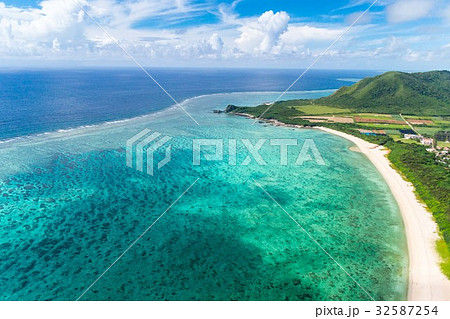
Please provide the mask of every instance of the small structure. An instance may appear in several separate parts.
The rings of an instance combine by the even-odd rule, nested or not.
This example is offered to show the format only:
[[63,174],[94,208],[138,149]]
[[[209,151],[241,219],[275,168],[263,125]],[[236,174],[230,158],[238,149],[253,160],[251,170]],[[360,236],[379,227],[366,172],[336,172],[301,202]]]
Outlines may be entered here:
[[361,134],[366,135],[374,136],[377,135],[370,130],[360,129],[359,129],[358,130]]
[[385,131],[383,130],[372,130],[358,129],[358,131],[362,134],[370,136],[382,136],[387,135]]
[[432,146],[434,141],[433,140],[432,138],[422,138],[421,140],[421,144],[428,146]]
[[420,140],[420,136],[416,134],[404,134],[404,138],[406,139],[415,140]]

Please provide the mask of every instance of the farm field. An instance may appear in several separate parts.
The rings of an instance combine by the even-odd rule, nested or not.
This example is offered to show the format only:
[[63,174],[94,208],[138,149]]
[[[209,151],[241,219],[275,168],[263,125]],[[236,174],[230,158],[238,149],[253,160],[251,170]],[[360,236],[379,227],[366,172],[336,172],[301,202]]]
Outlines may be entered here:
[[396,130],[401,129],[410,129],[408,125],[393,124],[389,124],[371,123],[358,123],[359,126],[362,126],[367,127],[373,129],[382,129],[386,130],[392,129]]
[[423,135],[432,137],[433,136],[439,131],[446,130],[450,130],[450,127],[445,128],[438,126],[433,127],[429,127],[415,126],[415,128],[419,133]]
[[450,142],[440,141],[438,141],[437,144],[438,147],[450,147]]
[[349,109],[335,108],[327,106],[317,105],[303,105],[301,106],[294,106],[297,110],[306,114],[314,115],[333,114],[339,114],[348,113],[352,112]]
[[[290,107],[292,113],[287,116],[294,120],[298,119],[312,124],[325,123],[330,123],[351,125],[355,125],[359,128],[370,130],[383,130],[391,137],[397,140],[401,140],[406,143],[416,143],[415,141],[405,140],[401,139],[401,135],[399,130],[410,130],[411,128],[405,122],[400,114],[366,113],[353,111],[349,109],[323,105],[319,104],[313,104],[299,105],[283,102],[284,106]],[[414,128],[416,132],[427,137],[433,137],[438,132],[444,130],[450,130],[450,118],[446,116],[414,115],[402,115]],[[294,110],[299,111],[297,116]]]

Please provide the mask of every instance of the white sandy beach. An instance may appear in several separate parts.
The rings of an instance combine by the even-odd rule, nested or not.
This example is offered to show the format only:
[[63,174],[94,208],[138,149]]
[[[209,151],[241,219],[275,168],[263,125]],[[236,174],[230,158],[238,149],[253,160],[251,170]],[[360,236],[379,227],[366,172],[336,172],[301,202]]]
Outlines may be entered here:
[[391,167],[391,164],[386,157],[387,152],[383,147],[373,144],[367,142],[354,136],[330,129],[326,128],[319,128],[323,131],[340,136],[355,143],[362,153],[365,154],[378,170],[386,181],[399,205],[405,226],[409,255],[409,277],[408,300],[416,301],[445,300],[450,300],[450,281],[441,272],[439,266],[440,258],[435,249],[435,244],[439,237],[437,231],[437,225],[433,219],[431,213],[427,211],[426,207],[417,200],[413,186],[408,182],[404,180],[398,172]]

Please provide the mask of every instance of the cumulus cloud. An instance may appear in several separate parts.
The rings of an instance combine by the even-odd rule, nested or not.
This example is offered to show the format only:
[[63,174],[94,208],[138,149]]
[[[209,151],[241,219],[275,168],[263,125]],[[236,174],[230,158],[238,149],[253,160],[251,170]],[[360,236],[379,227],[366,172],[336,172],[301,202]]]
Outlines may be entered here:
[[[216,65],[215,61],[219,60],[228,65],[258,65],[267,60],[286,65],[293,61],[307,64],[316,57],[344,31],[343,20],[350,24],[362,12],[355,12],[339,16],[339,21],[334,24],[305,23],[290,20],[289,13],[268,11],[253,17],[240,17],[235,9],[239,7],[240,0],[210,8],[211,2],[200,3],[193,0],[130,0],[126,1],[110,0],[78,0],[84,7],[121,45],[143,64],[175,65],[209,65]],[[16,58],[21,61],[54,60],[88,61],[92,64],[126,64],[129,60],[110,38],[88,18],[72,0],[46,0],[39,3],[37,7],[16,7],[4,5],[0,0],[0,63],[5,64]],[[355,65],[354,61],[390,61],[394,59],[405,61],[422,61],[433,58],[450,57],[450,49],[443,40],[429,41],[427,49],[412,40],[412,33],[398,38],[388,36],[398,31],[398,26],[392,25],[372,29],[370,25],[357,25],[332,49],[320,63],[335,67],[337,61],[350,61],[350,67]],[[440,19],[432,30],[438,39],[437,34],[447,35],[441,25],[444,18],[450,20],[450,6],[443,0],[394,0],[387,2],[383,1],[389,21],[395,23],[415,20],[433,14]],[[219,19],[216,23],[195,23],[191,26],[173,27],[184,18],[191,23],[197,14],[204,14],[212,10]],[[365,16],[361,23],[366,24],[370,22],[370,16]],[[370,0],[355,0],[353,4],[362,4]],[[379,19],[374,19],[373,23],[378,23]],[[435,46],[433,53],[431,45]]]
[[11,7],[7,7],[0,2],[0,50],[15,55],[43,54],[47,48],[57,51],[62,47],[68,45],[74,45],[83,39],[83,30],[82,23],[84,15],[82,11],[72,0],[47,0],[40,3],[41,8],[22,9]]
[[271,10],[264,13],[255,22],[251,21],[241,27],[241,34],[239,38],[235,40],[237,47],[242,51],[246,53],[261,54],[270,53],[275,46],[277,45],[281,35],[288,29],[288,25],[290,18],[288,14],[283,11],[275,13]]
[[196,57],[201,59],[206,58],[220,58],[223,48],[224,44],[220,36],[215,32],[210,38],[206,39],[201,39],[200,41],[193,43],[189,42],[184,42],[177,46],[177,51],[174,55],[180,55],[189,58]]
[[[78,50],[81,55],[92,56],[101,49],[101,54],[104,54],[105,50],[113,50],[113,41],[71,0],[46,0],[40,2],[37,8],[23,8],[7,6],[0,1],[0,56],[40,56],[50,58],[55,54],[59,55],[65,53],[75,55]],[[139,48],[143,47],[140,38],[145,37],[177,38],[176,31],[158,30],[137,30],[132,27],[133,24],[147,18],[166,20],[173,22],[185,16],[192,17],[197,13],[208,8],[200,5],[191,5],[191,1],[185,0],[172,0],[168,1],[150,0],[120,1],[110,0],[95,0],[89,1],[79,0],[78,2],[88,11],[89,15],[102,25],[123,45],[130,45]],[[221,39],[213,38],[213,46],[219,48]],[[146,54],[145,50],[141,53]]]
[[245,55],[260,57],[264,56],[268,57],[286,54],[302,57],[311,55],[311,48],[323,46],[323,43],[330,43],[338,37],[343,31],[338,28],[333,28],[317,27],[309,25],[290,23],[290,16],[284,11],[279,12],[267,11],[256,19],[246,19],[244,24],[240,28],[240,35],[234,42],[240,53],[236,56]]
[[224,45],[223,41],[220,36],[216,33],[214,33],[210,38],[208,42],[211,47],[211,49],[218,53],[220,53],[222,50]]
[[392,23],[399,23],[417,20],[426,17],[430,13],[433,8],[435,4],[435,0],[399,0],[392,4],[388,6],[386,10],[387,14],[388,21]]

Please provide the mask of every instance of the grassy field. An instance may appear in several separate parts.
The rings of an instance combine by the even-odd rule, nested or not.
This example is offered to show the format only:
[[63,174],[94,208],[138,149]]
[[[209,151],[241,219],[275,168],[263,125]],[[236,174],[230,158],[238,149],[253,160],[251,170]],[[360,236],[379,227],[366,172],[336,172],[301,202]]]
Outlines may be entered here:
[[404,115],[405,120],[406,119],[419,120],[433,120],[433,117],[429,116],[422,116],[408,115]]
[[446,126],[446,127],[450,128],[450,121],[448,120],[446,120],[441,117],[439,117],[431,119],[433,120],[435,124],[442,126]]
[[393,135],[389,134],[389,138],[390,136],[395,142],[399,141],[408,144],[421,144],[418,140],[406,139],[402,138],[402,136],[400,135]]
[[[420,134],[433,137],[438,131],[446,130],[446,129],[439,126],[435,126],[431,127],[427,126],[427,127],[414,126],[414,127]],[[450,128],[447,128],[448,131]]]
[[437,141],[437,146],[440,147],[450,147],[450,142],[441,141]]
[[402,117],[398,114],[394,114],[393,116],[392,114],[392,119],[399,121],[404,121]]
[[411,139],[407,139],[401,138],[400,141],[407,144],[417,144],[421,145],[420,141]]
[[[276,118],[290,124],[307,125],[317,121],[303,118],[308,116],[337,117],[346,117],[368,119],[375,121],[371,123],[366,123],[360,122],[354,123],[355,127],[371,130],[385,130],[387,134],[393,138],[400,134],[398,130],[408,130],[411,128],[406,124],[377,123],[377,121],[390,120],[403,121],[402,117],[398,114],[381,114],[372,112],[368,113],[351,111],[350,109],[331,106],[327,106],[322,104],[314,104],[309,100],[294,100],[279,102],[265,114],[265,118]],[[450,117],[446,116],[409,115],[405,115],[405,119],[416,120],[420,119],[434,121],[425,125],[414,125],[415,130],[420,134],[429,137],[433,137],[439,131],[446,130],[450,130]],[[267,106],[263,105],[253,108],[248,108],[248,112],[258,116],[267,109]],[[347,122],[343,122],[324,119],[324,122],[343,123]],[[409,141],[405,143],[414,143],[414,141]]]
[[398,130],[392,129],[388,129],[386,130],[385,130],[388,135],[392,136],[396,135],[400,136],[400,132]]
[[367,127],[371,129],[391,130],[405,129],[409,129],[409,126],[405,124],[406,125],[394,124],[387,124],[369,123],[358,123],[359,126],[362,126]]
[[334,114],[339,114],[348,113],[352,112],[348,109],[335,108],[327,106],[319,105],[305,105],[301,106],[294,106],[297,110],[306,114],[307,115],[315,115]]
[[353,114],[353,116],[357,116],[364,119],[387,120],[391,120],[393,119],[391,115],[387,114],[383,114],[365,113],[361,113],[357,114]]
[[436,249],[442,259],[441,268],[443,273],[449,278],[450,278],[450,253],[444,240],[439,240],[437,243]]

